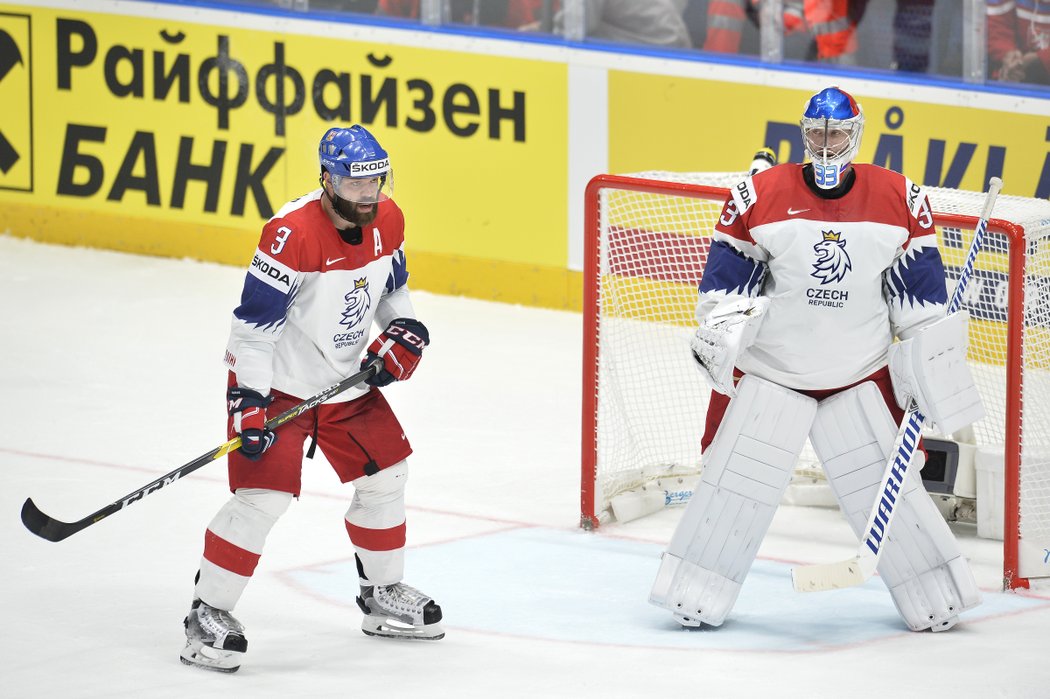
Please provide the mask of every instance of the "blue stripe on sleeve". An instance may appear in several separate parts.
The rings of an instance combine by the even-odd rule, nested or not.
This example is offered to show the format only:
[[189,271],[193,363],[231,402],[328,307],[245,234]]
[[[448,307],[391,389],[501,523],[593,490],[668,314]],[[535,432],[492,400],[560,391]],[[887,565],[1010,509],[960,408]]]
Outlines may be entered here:
[[407,263],[404,251],[399,249],[394,252],[392,256],[392,270],[386,282],[386,290],[388,293],[399,289],[407,283],[409,276],[407,269]]
[[283,293],[256,278],[252,274],[247,274],[241,298],[241,303],[234,311],[234,316],[247,324],[268,331],[278,328],[283,325],[289,308],[298,291],[298,284],[293,288],[290,294]]
[[947,294],[944,268],[938,249],[934,247],[922,247],[913,254],[907,253],[896,260],[887,273],[887,280],[891,296],[902,308],[907,301],[910,305],[947,304]]
[[742,254],[726,242],[719,240],[712,243],[699,289],[700,293],[719,291],[749,295],[753,295],[758,290],[766,272],[766,265]]

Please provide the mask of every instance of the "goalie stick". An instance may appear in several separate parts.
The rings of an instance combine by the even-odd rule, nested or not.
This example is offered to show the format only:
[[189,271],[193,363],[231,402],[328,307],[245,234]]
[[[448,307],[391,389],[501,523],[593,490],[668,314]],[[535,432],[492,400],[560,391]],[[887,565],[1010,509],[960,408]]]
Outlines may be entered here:
[[[794,567],[791,572],[794,589],[799,592],[822,591],[860,585],[870,578],[875,572],[896,511],[896,500],[890,493],[902,492],[921,433],[925,417],[912,398],[899,429],[878,490],[878,495],[869,515],[856,555],[845,561]],[[1000,178],[992,177],[980,217],[957,285],[947,308],[947,314],[955,313],[961,306],[963,293],[972,275],[976,257],[982,246],[992,209],[1003,184]]]
[[[204,454],[87,516],[74,522],[66,522],[55,519],[42,512],[30,497],[24,502],[21,512],[22,522],[31,533],[53,542],[61,541],[140,500],[146,496],[178,480],[182,477],[240,448],[242,439],[238,436]],[[383,358],[377,358],[360,371],[344,379],[274,417],[265,423],[266,428],[274,430],[320,404],[375,375],[382,367]]]

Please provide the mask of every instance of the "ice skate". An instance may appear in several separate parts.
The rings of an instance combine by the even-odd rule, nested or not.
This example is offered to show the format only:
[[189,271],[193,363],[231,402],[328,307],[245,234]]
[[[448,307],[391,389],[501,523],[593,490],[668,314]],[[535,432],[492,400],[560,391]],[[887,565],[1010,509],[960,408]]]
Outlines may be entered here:
[[366,635],[405,639],[436,640],[444,638],[444,632],[440,624],[442,617],[440,606],[429,597],[418,590],[402,583],[387,586],[361,587],[361,594],[356,600],[364,615],[362,629]]
[[244,632],[244,627],[227,611],[217,609],[206,604],[199,600],[194,600],[190,612],[184,621],[186,632],[187,642],[180,655],[181,661],[185,664],[228,673],[235,672],[239,669],[242,657],[247,648],[247,642]]

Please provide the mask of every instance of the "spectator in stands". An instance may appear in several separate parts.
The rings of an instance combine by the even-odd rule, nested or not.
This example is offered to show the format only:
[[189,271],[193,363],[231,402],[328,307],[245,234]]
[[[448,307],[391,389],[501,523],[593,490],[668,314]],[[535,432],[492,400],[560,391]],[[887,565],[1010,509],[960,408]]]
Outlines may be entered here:
[[375,14],[380,0],[274,0],[276,5],[283,8],[302,12],[317,11],[330,11],[349,12],[363,14]]
[[893,23],[893,68],[905,72],[925,73],[929,70],[931,42],[933,27],[933,15],[935,0],[897,0]]
[[420,11],[420,0],[379,0],[377,14],[384,15],[418,19]]
[[[586,37],[605,39],[618,42],[646,44],[667,47],[692,48],[689,33],[682,16],[687,0],[585,0]],[[558,31],[563,31],[563,12],[555,16],[555,25]]]
[[1050,0],[987,0],[988,40],[988,54],[992,78],[1003,81],[1045,84],[1050,84]]
[[725,53],[738,53],[746,21],[750,18],[757,25],[756,15],[758,0],[709,0],[707,7],[707,26],[702,48],[706,51]]
[[[808,32],[813,36],[813,42],[807,60],[848,65],[855,65],[857,47],[856,30],[867,5],[867,0],[784,0],[783,22],[785,35]],[[708,25],[703,50],[727,53],[738,53],[745,20],[749,20],[757,25],[759,21],[761,0],[710,0],[707,12]]]
[[857,48],[857,27],[865,11],[868,0],[785,0],[785,33],[802,30],[797,19],[800,9],[804,28],[810,32],[814,40],[814,47],[808,59],[826,63],[845,65],[855,65]]
[[[539,29],[541,25],[544,0],[451,0],[450,11],[451,22],[479,26],[493,26],[519,29]],[[377,14],[413,18],[420,18],[420,0],[379,0]]]

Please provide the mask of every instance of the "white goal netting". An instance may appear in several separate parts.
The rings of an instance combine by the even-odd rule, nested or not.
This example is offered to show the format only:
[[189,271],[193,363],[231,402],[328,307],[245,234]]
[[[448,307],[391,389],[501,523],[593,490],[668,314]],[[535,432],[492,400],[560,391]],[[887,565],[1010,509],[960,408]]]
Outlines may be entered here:
[[[597,207],[594,247],[596,276],[585,281],[596,317],[596,337],[587,337],[597,361],[584,372],[592,375],[595,394],[593,484],[588,488],[590,462],[584,454],[583,520],[600,521],[612,497],[664,476],[698,474],[700,467],[700,442],[710,390],[691,361],[688,343],[695,329],[697,289],[707,256],[709,236],[726,194],[725,189],[686,192],[661,191],[661,182],[726,188],[742,179],[742,173],[686,173],[648,172],[629,176],[631,184],[608,182],[589,206]],[[1015,223],[1014,233],[991,226],[964,297],[964,306],[971,314],[969,358],[988,414],[964,440],[984,450],[1003,450],[1006,466],[1006,517],[1017,519],[1017,534],[1008,523],[1005,539],[1015,538],[1020,549],[1020,577],[1050,576],[1050,566],[1043,562],[1043,551],[1050,543],[1050,201],[1000,195],[991,218]],[[984,193],[928,187],[950,287],[957,281],[984,198]],[[795,486],[819,485],[823,476],[808,444],[795,477]],[[639,180],[647,181],[643,192],[631,187]]]

